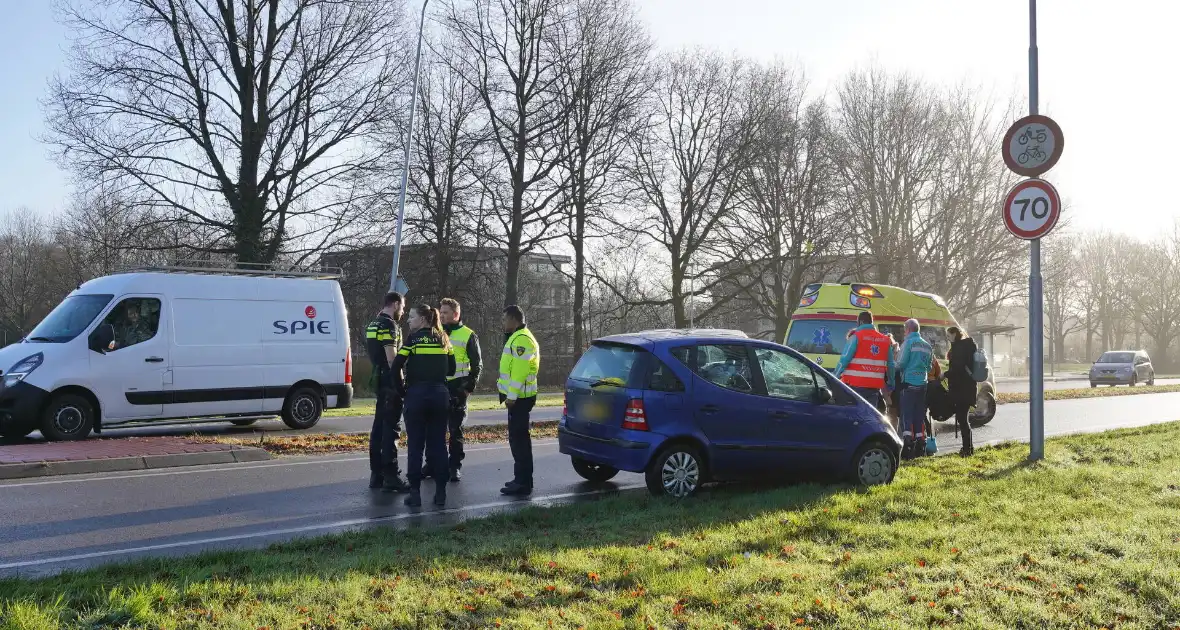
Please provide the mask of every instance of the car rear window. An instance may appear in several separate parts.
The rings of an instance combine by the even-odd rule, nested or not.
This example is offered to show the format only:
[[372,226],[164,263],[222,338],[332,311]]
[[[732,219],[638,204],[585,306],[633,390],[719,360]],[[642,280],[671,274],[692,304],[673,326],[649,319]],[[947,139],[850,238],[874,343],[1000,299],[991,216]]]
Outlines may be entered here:
[[841,354],[844,349],[848,332],[854,329],[856,325],[856,321],[834,320],[817,320],[793,320],[788,336],[787,345],[799,352],[811,354]]
[[609,381],[620,386],[628,385],[632,371],[645,351],[638,347],[622,344],[595,343],[581,357],[570,374],[570,378],[591,382]]

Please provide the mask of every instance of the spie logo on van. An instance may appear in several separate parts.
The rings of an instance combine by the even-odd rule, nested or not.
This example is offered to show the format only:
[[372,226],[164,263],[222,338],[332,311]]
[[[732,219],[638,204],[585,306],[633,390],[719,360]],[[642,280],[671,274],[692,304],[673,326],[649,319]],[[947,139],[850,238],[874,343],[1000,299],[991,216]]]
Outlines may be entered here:
[[317,312],[314,306],[308,305],[304,310],[305,319],[287,320],[275,320],[272,324],[274,329],[273,334],[277,335],[284,334],[298,334],[302,332],[311,335],[331,335],[330,320],[315,321]]

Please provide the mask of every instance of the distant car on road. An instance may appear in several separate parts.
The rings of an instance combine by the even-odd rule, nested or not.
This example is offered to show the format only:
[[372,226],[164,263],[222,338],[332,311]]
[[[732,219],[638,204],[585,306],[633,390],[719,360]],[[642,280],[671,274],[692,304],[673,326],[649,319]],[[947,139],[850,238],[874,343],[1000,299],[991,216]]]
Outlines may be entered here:
[[892,482],[898,466],[901,440],[881,414],[825,370],[786,346],[748,338],[740,332],[711,330],[659,330],[598,338],[576,364],[565,385],[565,405],[559,427],[559,451],[570,456],[575,471],[588,481],[605,482],[622,470],[645,474],[648,490],[657,496],[688,497],[709,481],[837,474],[865,486]]
[[1149,387],[1155,384],[1155,373],[1148,354],[1144,351],[1126,351],[1110,351],[1105,353],[1092,365],[1089,375],[1090,387],[1096,387],[1101,384],[1117,385],[1125,384],[1133,387],[1141,382],[1146,383]]

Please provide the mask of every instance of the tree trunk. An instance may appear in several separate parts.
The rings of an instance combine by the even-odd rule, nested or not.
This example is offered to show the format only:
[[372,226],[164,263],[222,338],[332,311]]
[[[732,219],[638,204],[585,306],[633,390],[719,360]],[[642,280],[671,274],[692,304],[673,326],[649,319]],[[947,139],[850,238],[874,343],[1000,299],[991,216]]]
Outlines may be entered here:
[[585,260],[585,232],[586,216],[585,205],[584,201],[575,203],[575,231],[572,245],[574,253],[574,279],[572,312],[573,310],[573,357],[578,357],[583,351],[585,345],[583,312],[584,306]]
[[683,292],[684,274],[683,270],[679,269],[679,265],[674,264],[672,271],[672,301],[674,324],[674,328],[687,328],[689,324],[686,316],[685,301],[685,297]]

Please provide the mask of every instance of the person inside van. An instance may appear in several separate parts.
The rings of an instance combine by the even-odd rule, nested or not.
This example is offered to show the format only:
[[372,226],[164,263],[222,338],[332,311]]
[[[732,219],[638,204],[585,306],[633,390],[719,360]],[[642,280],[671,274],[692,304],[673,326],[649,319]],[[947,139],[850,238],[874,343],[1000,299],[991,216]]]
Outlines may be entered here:
[[112,323],[116,334],[110,346],[111,350],[128,347],[149,340],[155,336],[155,329],[158,324],[154,325],[141,315],[140,307],[143,300],[136,298],[132,298],[123,302],[122,309],[116,309],[114,316],[118,318]]
[[970,410],[975,405],[977,394],[977,385],[972,372],[977,347],[974,341],[963,331],[955,326],[947,329],[952,341],[948,355],[948,365],[946,377],[948,381],[950,398],[954,409],[956,421],[962,436],[962,447],[959,455],[966,457],[974,454],[972,429],[969,420]]

